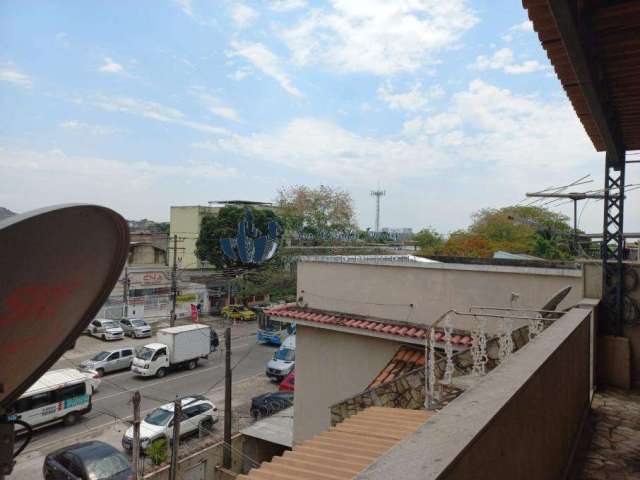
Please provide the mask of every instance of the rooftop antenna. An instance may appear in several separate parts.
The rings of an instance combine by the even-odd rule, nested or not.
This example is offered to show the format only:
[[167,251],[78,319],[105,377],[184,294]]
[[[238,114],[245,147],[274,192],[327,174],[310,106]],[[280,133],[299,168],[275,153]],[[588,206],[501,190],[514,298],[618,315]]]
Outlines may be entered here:
[[375,231],[377,234],[380,230],[380,201],[381,197],[386,195],[386,191],[380,189],[378,184],[378,189],[370,191],[370,195],[376,197],[376,206],[375,227]]

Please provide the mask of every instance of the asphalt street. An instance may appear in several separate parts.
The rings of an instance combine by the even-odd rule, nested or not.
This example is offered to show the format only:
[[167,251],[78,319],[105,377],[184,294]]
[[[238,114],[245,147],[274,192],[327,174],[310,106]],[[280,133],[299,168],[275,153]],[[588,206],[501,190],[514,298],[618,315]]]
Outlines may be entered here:
[[[202,361],[194,371],[180,370],[170,373],[163,379],[138,377],[128,370],[105,375],[102,380],[99,390],[93,397],[93,409],[74,426],[65,427],[60,423],[38,430],[27,449],[18,457],[14,473],[7,478],[38,478],[32,476],[36,467],[41,468],[42,460],[47,453],[61,447],[87,438],[88,434],[92,438],[98,438],[115,423],[122,424],[129,420],[132,414],[131,395],[133,391],[139,390],[142,396],[141,410],[143,415],[159,406],[175,399],[176,395],[203,394],[212,397],[224,387],[224,356],[221,348]],[[257,344],[253,333],[247,331],[245,335],[232,339],[233,385],[245,383],[253,377],[263,375],[266,362],[272,357],[275,347]],[[73,351],[65,357],[76,357],[62,359],[52,368],[70,368],[92,355],[88,350],[96,350],[133,343],[121,341],[110,344],[96,343],[95,348],[88,348],[85,355],[73,355]],[[149,343],[153,339],[148,339],[143,343]],[[256,390],[255,395],[264,392]]]

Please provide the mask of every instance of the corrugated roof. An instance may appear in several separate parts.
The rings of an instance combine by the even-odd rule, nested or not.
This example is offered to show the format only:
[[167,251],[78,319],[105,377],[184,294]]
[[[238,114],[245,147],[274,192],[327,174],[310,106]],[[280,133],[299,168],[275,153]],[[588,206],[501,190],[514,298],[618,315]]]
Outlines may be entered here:
[[392,380],[404,374],[425,366],[425,356],[424,349],[419,349],[411,346],[403,345],[398,350],[394,356],[381,372],[374,378],[367,388],[370,389]]
[[[402,324],[376,319],[358,318],[347,315],[300,307],[295,304],[286,304],[277,306],[266,311],[271,316],[316,323],[323,325],[334,325],[356,330],[366,330],[378,333],[397,336],[402,338],[425,339],[429,328],[427,325]],[[452,344],[462,347],[469,347],[472,341],[470,335],[460,334],[454,334],[452,338]],[[438,342],[442,341],[444,334],[441,330],[437,330],[435,336]]]
[[[640,65],[640,2],[632,1],[607,4],[595,1],[590,3],[591,12],[589,16],[582,15],[583,20],[592,32],[592,56],[597,59],[601,70],[600,87],[608,90],[605,94],[619,125],[624,146],[628,150],[640,149]],[[564,89],[596,150],[605,151],[605,143],[588,107],[579,80],[576,76],[564,43],[549,6],[548,0],[523,0],[523,6],[527,9],[529,17]],[[585,1],[567,0],[581,14],[586,11]]]
[[275,456],[271,462],[264,462],[259,468],[251,470],[248,475],[239,475],[237,479],[282,480],[344,480],[353,478],[403,439],[418,429],[433,413],[425,411],[397,409],[382,407],[369,407],[328,430],[294,447],[292,451],[286,451],[282,457]]

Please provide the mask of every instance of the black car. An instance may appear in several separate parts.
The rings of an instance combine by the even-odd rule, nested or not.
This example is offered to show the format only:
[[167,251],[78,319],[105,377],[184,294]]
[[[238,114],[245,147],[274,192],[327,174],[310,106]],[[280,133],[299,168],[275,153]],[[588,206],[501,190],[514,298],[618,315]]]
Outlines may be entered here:
[[127,480],[134,477],[134,472],[126,456],[112,446],[100,441],[89,441],[62,448],[53,452],[46,456],[43,466],[43,475],[45,480]]
[[253,398],[250,411],[252,416],[256,419],[261,416],[264,417],[271,415],[287,408],[293,406],[294,396],[294,392],[283,391],[285,392],[276,392],[263,394]]

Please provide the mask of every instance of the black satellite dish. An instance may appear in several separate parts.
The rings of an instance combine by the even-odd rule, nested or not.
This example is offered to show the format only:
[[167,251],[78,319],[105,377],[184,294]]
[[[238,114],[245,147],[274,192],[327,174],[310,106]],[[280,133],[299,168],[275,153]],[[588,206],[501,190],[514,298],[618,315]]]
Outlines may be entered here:
[[36,210],[0,221],[0,414],[48,369],[57,361],[99,311],[118,280],[128,253],[129,235],[127,223],[119,214],[105,207],[70,204]]

